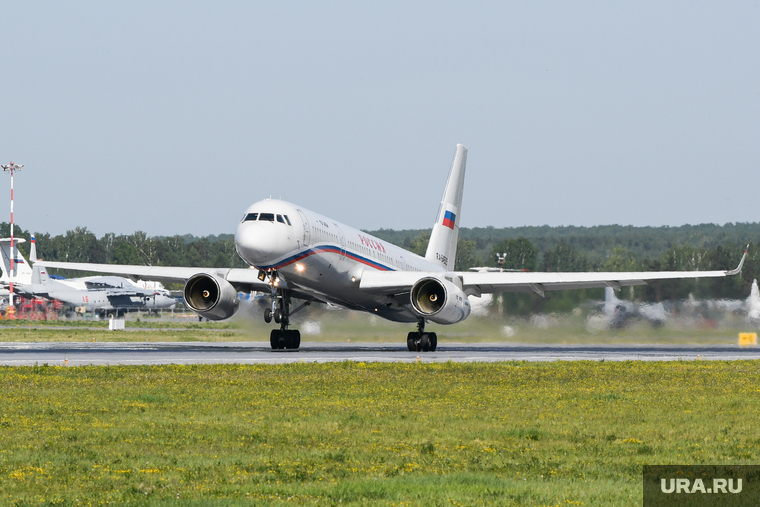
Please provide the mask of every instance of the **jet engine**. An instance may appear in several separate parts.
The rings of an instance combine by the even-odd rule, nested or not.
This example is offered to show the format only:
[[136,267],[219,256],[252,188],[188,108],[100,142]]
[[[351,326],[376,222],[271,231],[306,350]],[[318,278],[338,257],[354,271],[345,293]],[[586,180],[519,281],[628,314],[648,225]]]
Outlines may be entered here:
[[238,309],[239,301],[236,289],[227,281],[217,276],[201,273],[190,277],[185,284],[183,291],[185,301],[191,309],[203,317],[210,320],[222,320],[231,317]]
[[460,288],[453,283],[445,279],[429,277],[417,281],[411,289],[411,302],[415,313],[424,318],[439,324],[454,324],[467,318],[471,310],[468,298]]

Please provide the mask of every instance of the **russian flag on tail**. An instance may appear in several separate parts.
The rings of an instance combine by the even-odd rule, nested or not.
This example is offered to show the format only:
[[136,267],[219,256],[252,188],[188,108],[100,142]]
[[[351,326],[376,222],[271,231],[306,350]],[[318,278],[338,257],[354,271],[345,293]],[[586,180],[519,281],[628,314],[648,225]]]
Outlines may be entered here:
[[452,212],[447,210],[445,213],[443,221],[443,225],[453,230],[455,225],[456,215]]

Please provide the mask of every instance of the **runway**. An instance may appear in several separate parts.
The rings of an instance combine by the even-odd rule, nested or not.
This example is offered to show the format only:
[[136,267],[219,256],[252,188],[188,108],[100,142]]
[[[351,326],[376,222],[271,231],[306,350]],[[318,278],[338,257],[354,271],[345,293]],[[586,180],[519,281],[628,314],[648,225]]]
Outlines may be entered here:
[[0,343],[0,365],[13,366],[41,364],[77,366],[84,365],[149,365],[172,364],[277,364],[299,362],[338,362],[342,361],[371,362],[447,362],[550,361],[602,360],[609,361],[642,360],[647,361],[760,359],[760,348],[729,345],[569,345],[482,343],[469,344],[461,343],[440,344],[437,352],[409,352],[404,345],[392,343],[342,343],[304,342],[299,350],[271,350],[269,344],[264,342],[201,343],[197,342],[131,343],[86,342],[66,343],[15,343]]

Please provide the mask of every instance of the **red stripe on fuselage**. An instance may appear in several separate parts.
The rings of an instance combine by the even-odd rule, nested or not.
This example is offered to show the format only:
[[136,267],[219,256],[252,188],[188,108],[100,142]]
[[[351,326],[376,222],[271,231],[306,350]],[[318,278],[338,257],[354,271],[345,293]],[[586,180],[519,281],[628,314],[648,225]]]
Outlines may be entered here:
[[[281,269],[315,254],[322,253],[332,253],[341,254],[341,250],[334,247],[318,247],[315,249],[311,249],[295,257],[282,262],[282,263],[266,267],[261,269]],[[389,271],[392,269],[372,261],[355,255],[350,252],[346,251],[344,255],[348,258],[361,263],[382,271]]]

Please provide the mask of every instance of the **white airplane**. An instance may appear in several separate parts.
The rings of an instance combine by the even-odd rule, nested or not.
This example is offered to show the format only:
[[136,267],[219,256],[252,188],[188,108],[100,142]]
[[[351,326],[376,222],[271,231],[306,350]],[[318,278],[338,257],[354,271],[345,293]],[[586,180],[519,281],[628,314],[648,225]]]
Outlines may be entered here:
[[160,291],[141,288],[126,278],[111,276],[100,276],[63,280],[50,279],[45,268],[36,264],[36,242],[31,237],[30,259],[34,266],[30,266],[15,246],[26,241],[22,238],[14,239],[14,251],[11,256],[10,238],[0,239],[0,250],[4,267],[3,275],[0,279],[0,285],[9,284],[10,258],[14,257],[14,284],[15,292],[26,297],[40,297],[51,300],[55,299],[84,311],[115,313],[120,314],[129,310],[153,310],[174,308],[176,301],[166,290]]
[[601,314],[590,316],[586,323],[586,328],[593,333],[605,329],[626,327],[631,321],[639,319],[647,321],[654,327],[659,327],[665,324],[668,318],[668,312],[663,303],[640,303],[632,301],[619,299],[614,293],[614,289],[610,287],[605,287],[605,300],[600,303]]
[[4,268],[0,277],[0,284],[3,288],[3,295],[8,295],[7,289],[10,283],[9,269],[10,263],[10,258],[13,257],[13,277],[14,285],[18,283],[31,283],[32,279],[32,269],[18,250],[17,245],[27,241],[22,238],[14,238],[14,242],[13,255],[11,255],[10,244],[10,238],[2,238],[0,241],[0,252]]
[[744,315],[747,322],[754,325],[760,325],[760,291],[757,280],[755,278],[752,283],[749,296],[745,299],[726,299],[698,300],[691,295],[678,306],[680,310],[690,314],[700,314],[705,311],[707,315],[724,314],[731,313]]
[[[472,311],[467,297],[499,292],[534,292],[543,296],[546,291],[554,290],[643,285],[648,280],[731,276],[740,272],[746,253],[737,268],[732,271],[571,273],[515,272],[454,272],[467,152],[464,146],[458,144],[425,257],[419,256],[363,232],[291,203],[269,199],[257,202],[247,208],[236,230],[235,241],[237,252],[251,269],[226,269],[94,264],[58,262],[38,262],[46,267],[92,271],[165,282],[184,282],[184,300],[200,316],[213,320],[229,319],[239,307],[238,291],[267,291],[273,294],[272,307],[265,310],[265,322],[273,320],[281,325],[270,333],[272,349],[300,347],[300,332],[289,328],[290,318],[299,309],[313,301],[325,302],[351,309],[368,312],[393,321],[416,323],[417,330],[407,334],[408,350],[435,351],[437,344],[436,333],[424,331],[426,323],[451,324],[463,321]],[[306,300],[303,305],[291,310],[291,298]]]

